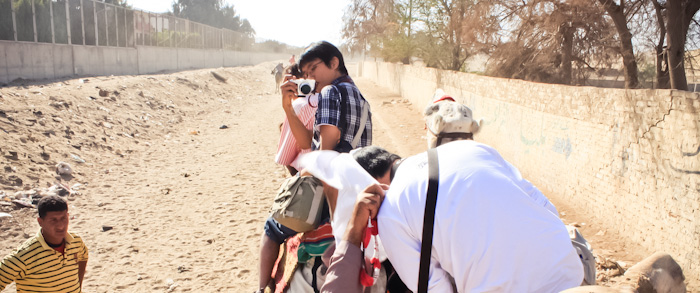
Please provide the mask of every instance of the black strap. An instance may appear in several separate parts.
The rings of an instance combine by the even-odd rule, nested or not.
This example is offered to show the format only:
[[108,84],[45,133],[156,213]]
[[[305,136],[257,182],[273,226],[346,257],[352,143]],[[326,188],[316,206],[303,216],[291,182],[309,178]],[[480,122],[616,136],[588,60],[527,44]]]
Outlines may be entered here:
[[322,287],[320,286],[319,286],[317,277],[318,271],[322,263],[322,259],[321,256],[316,256],[318,257],[314,257],[314,262],[313,266],[311,270],[312,274],[312,289],[313,289],[315,293],[320,293],[319,287],[320,288]]
[[437,200],[439,184],[439,167],[437,150],[434,148],[427,150],[428,158],[429,178],[424,216],[419,273],[418,286],[418,293],[428,293],[428,286],[433,235],[436,204]]
[[464,133],[454,132],[452,133],[439,133],[437,136],[437,146],[441,145],[444,138],[459,139],[473,139],[473,134],[471,133]]

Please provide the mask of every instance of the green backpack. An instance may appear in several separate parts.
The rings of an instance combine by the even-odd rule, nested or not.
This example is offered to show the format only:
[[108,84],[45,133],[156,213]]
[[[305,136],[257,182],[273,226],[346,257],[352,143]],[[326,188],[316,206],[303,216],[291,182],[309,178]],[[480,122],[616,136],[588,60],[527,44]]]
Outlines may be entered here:
[[283,181],[274,200],[271,210],[272,217],[281,224],[297,232],[306,232],[317,228],[320,224],[324,198],[322,181],[312,176],[301,176],[298,174],[288,178]]

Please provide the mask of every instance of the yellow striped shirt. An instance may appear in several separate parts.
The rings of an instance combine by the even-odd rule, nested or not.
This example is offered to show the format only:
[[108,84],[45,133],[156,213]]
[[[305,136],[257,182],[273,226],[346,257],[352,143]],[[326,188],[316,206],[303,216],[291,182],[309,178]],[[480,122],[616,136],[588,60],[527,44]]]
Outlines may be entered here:
[[73,233],[67,233],[65,239],[66,243],[63,254],[48,246],[39,230],[36,236],[29,239],[15,251],[4,258],[0,264],[0,292],[11,282],[16,282],[17,292],[81,292],[81,288],[78,275],[78,262],[88,261],[88,250],[81,238]]

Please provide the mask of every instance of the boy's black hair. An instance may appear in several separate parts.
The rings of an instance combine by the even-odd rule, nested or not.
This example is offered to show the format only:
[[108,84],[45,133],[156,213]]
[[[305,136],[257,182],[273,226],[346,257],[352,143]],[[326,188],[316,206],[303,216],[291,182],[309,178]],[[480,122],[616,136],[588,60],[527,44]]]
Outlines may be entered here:
[[48,212],[59,211],[65,211],[68,209],[67,202],[62,198],[58,196],[53,195],[49,196],[46,196],[40,199],[37,205],[39,216],[40,218],[44,218]]
[[392,168],[394,161],[401,159],[398,155],[389,152],[381,147],[375,146],[367,146],[354,151],[353,157],[373,178],[379,178]]
[[320,41],[310,45],[301,56],[299,60],[299,67],[302,68],[308,63],[318,58],[326,64],[326,66],[330,67],[330,63],[333,57],[337,57],[339,62],[338,71],[344,75],[348,75],[348,72],[346,68],[342,54],[339,49],[330,43],[326,41]]

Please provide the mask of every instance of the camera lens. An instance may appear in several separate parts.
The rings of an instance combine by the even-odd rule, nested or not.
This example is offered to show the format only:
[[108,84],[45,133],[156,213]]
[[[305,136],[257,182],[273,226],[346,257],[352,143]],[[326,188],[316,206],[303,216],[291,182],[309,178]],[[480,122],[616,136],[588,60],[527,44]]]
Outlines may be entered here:
[[301,84],[300,84],[298,88],[299,92],[303,95],[307,95],[311,93],[312,89],[311,85],[309,83],[305,82]]

